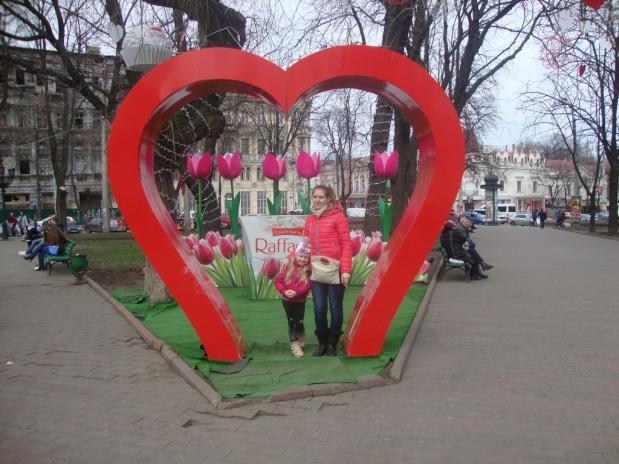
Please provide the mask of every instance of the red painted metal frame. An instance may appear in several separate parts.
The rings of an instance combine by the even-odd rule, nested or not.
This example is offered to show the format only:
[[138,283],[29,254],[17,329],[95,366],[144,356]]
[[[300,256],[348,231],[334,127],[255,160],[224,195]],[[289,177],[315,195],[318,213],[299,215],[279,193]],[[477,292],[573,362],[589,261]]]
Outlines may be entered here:
[[323,50],[301,60],[286,71],[255,55],[232,49],[205,49],[182,54],[158,66],[140,80],[123,102],[113,123],[109,145],[109,173],[114,194],[132,232],[146,255],[188,317],[211,359],[223,361],[236,361],[244,355],[245,347],[237,324],[221,296],[178,233],[157,192],[153,173],[154,147],[159,131],[172,114],[188,102],[211,92],[232,92],[249,94],[262,98],[284,113],[305,97],[330,89],[355,88],[372,92],[386,99],[404,114],[414,127],[420,147],[420,164],[417,184],[408,208],[356,304],[346,330],[345,347],[349,356],[374,356],[380,354],[388,327],[423,260],[431,248],[456,195],[464,167],[464,142],[458,117],[444,92],[425,70],[406,58],[387,49],[361,46],[346,46]]

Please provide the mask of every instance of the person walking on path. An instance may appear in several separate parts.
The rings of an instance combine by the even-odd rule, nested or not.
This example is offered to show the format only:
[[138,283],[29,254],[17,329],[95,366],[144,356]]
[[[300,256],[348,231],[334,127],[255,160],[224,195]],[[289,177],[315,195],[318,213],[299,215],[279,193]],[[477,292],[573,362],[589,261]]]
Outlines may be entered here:
[[[341,209],[336,207],[335,193],[332,187],[323,185],[313,187],[311,214],[307,217],[304,229],[304,237],[309,238],[312,255],[311,261],[312,265],[311,283],[317,336],[319,345],[313,356],[318,357],[326,355],[331,356],[337,356],[337,345],[342,334],[343,316],[343,300],[345,289],[350,280],[352,268],[352,246],[349,225]],[[327,314],[329,308],[331,317],[330,326],[328,325]]]
[[532,226],[535,227],[537,226],[537,221],[538,213],[536,209],[533,209],[531,214],[532,216]]
[[543,230],[545,222],[545,221],[547,218],[547,214],[542,208],[538,214],[539,219],[540,223],[540,226]]
[[306,297],[310,290],[310,276],[311,272],[310,259],[311,251],[309,241],[303,239],[297,246],[294,254],[292,254],[284,261],[274,282],[274,286],[280,292],[288,324],[288,331],[292,354],[296,357],[304,356],[305,339],[304,318]]

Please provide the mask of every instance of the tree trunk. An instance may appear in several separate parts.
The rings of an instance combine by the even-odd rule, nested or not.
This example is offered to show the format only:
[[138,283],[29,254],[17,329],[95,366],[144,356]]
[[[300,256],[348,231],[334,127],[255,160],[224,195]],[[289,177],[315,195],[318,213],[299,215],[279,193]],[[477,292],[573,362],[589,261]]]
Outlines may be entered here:
[[374,173],[374,151],[383,152],[387,150],[393,109],[385,100],[378,98],[376,111],[374,115],[371,135],[370,152],[370,160],[368,168],[369,174],[369,181],[368,192],[366,198],[366,213],[364,223],[364,232],[368,234],[374,231],[381,230],[380,219],[378,211],[378,198],[385,193],[385,181]]
[[618,234],[618,199],[619,177],[618,154],[616,148],[614,151],[614,156],[608,157],[616,160],[610,163],[608,182],[608,197],[609,211],[608,234]]
[[415,138],[411,136],[411,128],[409,123],[399,112],[395,112],[395,117],[394,146],[399,152],[399,168],[395,177],[391,179],[392,185],[392,194],[393,208],[392,225],[391,234],[395,230],[407,206],[414,188],[417,176],[417,156],[418,146]]

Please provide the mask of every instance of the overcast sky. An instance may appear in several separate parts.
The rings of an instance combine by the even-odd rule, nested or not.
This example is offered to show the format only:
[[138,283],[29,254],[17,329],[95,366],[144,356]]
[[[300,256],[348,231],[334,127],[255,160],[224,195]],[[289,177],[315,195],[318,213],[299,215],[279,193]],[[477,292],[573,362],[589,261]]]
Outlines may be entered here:
[[527,114],[519,108],[520,94],[527,90],[527,84],[532,88],[543,86],[544,66],[540,60],[540,50],[538,44],[529,42],[523,51],[516,57],[514,61],[497,75],[498,86],[495,93],[499,118],[496,130],[490,131],[482,137],[484,144],[498,148],[504,148],[528,139],[539,138],[533,129],[527,127]]

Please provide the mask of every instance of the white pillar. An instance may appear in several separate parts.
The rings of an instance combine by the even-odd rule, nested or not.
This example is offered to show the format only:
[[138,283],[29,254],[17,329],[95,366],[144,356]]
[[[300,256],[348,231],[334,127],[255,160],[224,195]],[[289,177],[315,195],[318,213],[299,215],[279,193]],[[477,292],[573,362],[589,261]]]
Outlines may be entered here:
[[101,189],[102,199],[101,203],[102,213],[102,232],[110,232],[109,201],[109,188],[108,177],[107,154],[107,120],[102,116],[101,123]]

